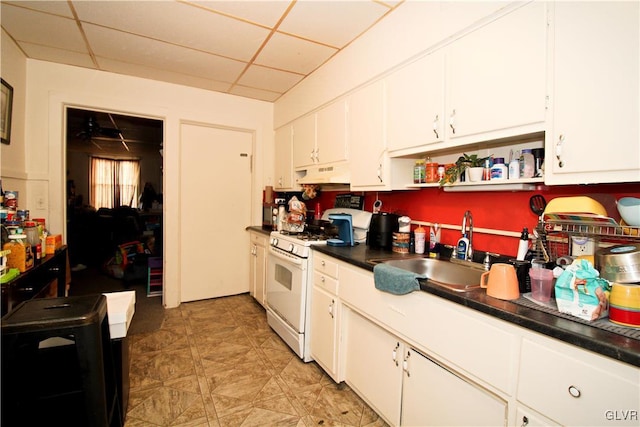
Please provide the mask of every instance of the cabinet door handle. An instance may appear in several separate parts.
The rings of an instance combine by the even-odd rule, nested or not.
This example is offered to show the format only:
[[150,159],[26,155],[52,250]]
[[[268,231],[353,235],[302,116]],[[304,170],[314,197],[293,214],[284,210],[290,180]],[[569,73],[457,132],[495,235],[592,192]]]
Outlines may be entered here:
[[438,131],[439,123],[439,117],[437,114],[433,122],[433,130],[435,134],[436,139],[440,138],[439,137]]
[[410,372],[408,366],[408,360],[410,356],[410,351],[407,351],[406,355],[403,361],[403,369],[407,376],[408,377],[410,377]]
[[556,157],[558,161],[558,165],[561,169],[564,165],[563,161],[561,160],[562,150],[562,146],[564,142],[565,138],[563,134],[560,134],[555,149],[556,153]]
[[522,422],[521,427],[526,427],[528,425],[529,421],[527,417],[525,416],[522,417]]
[[449,124],[453,134],[455,134],[456,129],[455,128],[455,117],[456,113],[455,109],[451,111],[453,112],[452,113],[450,117]]
[[397,351],[399,348],[400,344],[401,343],[397,342],[395,347],[392,352],[392,360],[394,361],[396,366],[399,366],[399,363],[397,357]]
[[569,385],[568,391],[571,396],[575,398],[579,398],[581,395],[581,394],[580,390],[576,387],[572,385],[570,387]]
[[326,264],[324,260],[321,260],[321,265],[324,267]]
[[377,171],[377,176],[380,182],[383,183],[383,180],[381,176],[382,174],[382,164],[379,164]]
[[332,299],[332,301],[330,305],[329,306],[328,310],[330,315],[333,320],[334,317],[334,313],[333,309],[334,309],[335,300]]

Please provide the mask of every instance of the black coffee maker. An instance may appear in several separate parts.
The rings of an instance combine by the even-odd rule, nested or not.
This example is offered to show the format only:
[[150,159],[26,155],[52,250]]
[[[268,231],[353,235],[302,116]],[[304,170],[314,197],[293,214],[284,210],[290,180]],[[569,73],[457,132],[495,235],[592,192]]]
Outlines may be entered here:
[[400,215],[384,212],[379,212],[372,215],[366,241],[367,245],[372,248],[392,249],[393,233],[398,231],[399,227],[398,220]]

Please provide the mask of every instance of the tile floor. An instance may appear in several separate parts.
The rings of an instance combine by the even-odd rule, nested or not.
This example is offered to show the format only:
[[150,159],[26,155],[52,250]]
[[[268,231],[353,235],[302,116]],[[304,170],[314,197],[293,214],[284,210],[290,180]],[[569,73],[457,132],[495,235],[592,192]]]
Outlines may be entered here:
[[264,309],[247,294],[182,304],[179,308],[167,310],[164,322],[158,331],[130,336],[130,398],[125,427],[150,426],[354,426],[386,426],[385,422],[371,409],[345,384],[337,385],[313,362],[304,364],[268,326]]

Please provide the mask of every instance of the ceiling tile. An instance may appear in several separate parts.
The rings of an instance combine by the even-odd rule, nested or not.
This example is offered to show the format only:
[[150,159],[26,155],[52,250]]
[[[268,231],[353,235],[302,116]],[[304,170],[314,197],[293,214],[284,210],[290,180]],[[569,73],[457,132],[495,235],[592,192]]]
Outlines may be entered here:
[[256,59],[256,64],[278,69],[305,74],[312,72],[338,51],[336,49],[283,34],[275,33],[261,52]]
[[284,20],[278,30],[339,48],[343,47],[348,43],[367,29],[391,9],[384,5],[370,1],[298,1]]
[[244,63],[190,49],[180,47],[170,44],[88,24],[85,24],[85,31],[96,56],[108,58],[124,62],[151,67],[224,82],[234,82],[245,67]]
[[385,16],[388,11],[401,5],[404,0],[140,0],[0,0],[0,16],[2,20],[2,37],[12,37],[29,58],[135,76],[270,101],[274,101],[331,58],[341,49]]
[[62,49],[79,52],[87,52],[85,43],[77,26],[74,20],[9,5],[2,4],[2,26],[16,41],[26,42],[48,46],[53,46]]
[[102,70],[120,74],[140,77],[142,78],[167,82],[187,86],[220,92],[227,92],[231,85],[231,83],[212,80],[199,77],[189,76],[181,73],[177,73],[162,69],[147,67],[140,65],[125,63],[109,59],[99,58],[100,65]]
[[74,2],[79,18],[84,21],[172,43],[245,61],[250,60],[269,34],[269,30],[258,26],[210,12],[198,7],[177,2],[163,1],[159,2],[129,1],[118,2],[118,7],[113,7],[112,2],[93,1],[89,2]]
[[231,94],[249,98],[257,99],[272,102],[276,101],[282,94],[262,90],[253,88],[249,88],[242,86],[235,86],[228,92]]
[[20,42],[19,44],[23,51],[31,58],[51,62],[83,67],[89,68],[93,68],[95,64],[93,62],[89,54],[87,53],[76,52],[28,43]]
[[303,79],[303,75],[268,68],[257,65],[252,65],[249,68],[238,82],[241,85],[273,91],[281,94],[287,91],[301,80]]
[[188,2],[198,5],[243,19],[273,28],[276,24],[289,5],[290,1],[227,1],[194,1]]
[[54,14],[70,18],[73,18],[73,15],[69,6],[66,1],[3,1],[2,2],[3,5],[7,4],[14,5],[35,10]]

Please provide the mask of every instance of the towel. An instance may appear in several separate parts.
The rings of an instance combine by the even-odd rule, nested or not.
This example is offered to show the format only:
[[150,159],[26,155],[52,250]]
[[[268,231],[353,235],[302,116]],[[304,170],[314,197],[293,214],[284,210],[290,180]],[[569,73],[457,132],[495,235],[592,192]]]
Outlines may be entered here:
[[420,289],[418,279],[426,277],[410,271],[395,267],[382,263],[381,263],[374,266],[374,282],[377,289],[397,295],[403,295]]

